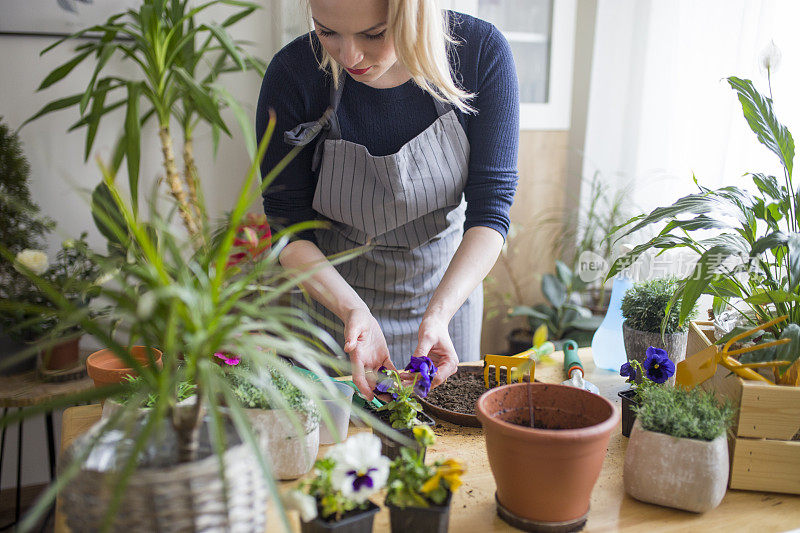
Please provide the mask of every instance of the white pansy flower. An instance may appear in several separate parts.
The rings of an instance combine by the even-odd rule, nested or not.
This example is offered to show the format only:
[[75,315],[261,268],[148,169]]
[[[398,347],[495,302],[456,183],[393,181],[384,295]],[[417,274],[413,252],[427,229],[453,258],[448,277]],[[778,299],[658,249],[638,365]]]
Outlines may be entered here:
[[388,477],[390,460],[381,455],[381,443],[378,437],[369,433],[358,433],[332,448],[325,456],[335,461],[335,465],[331,474],[331,481],[334,489],[340,491],[343,496],[359,504],[364,503],[370,496],[384,487]]
[[27,268],[37,275],[41,275],[46,272],[49,266],[48,259],[45,253],[41,251],[32,249],[25,249],[16,255],[15,262]]
[[760,55],[759,64],[762,73],[774,73],[778,67],[780,63],[782,55],[780,49],[775,44],[773,40],[770,40],[769,44],[763,49]]
[[317,507],[315,498],[297,489],[290,491],[282,496],[282,502],[287,509],[298,511],[302,520],[307,523],[317,517]]

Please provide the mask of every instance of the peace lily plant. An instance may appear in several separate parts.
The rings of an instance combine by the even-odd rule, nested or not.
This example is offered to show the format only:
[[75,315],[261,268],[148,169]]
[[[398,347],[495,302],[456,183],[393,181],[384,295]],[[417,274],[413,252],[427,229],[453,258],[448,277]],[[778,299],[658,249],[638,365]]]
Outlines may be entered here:
[[800,193],[793,184],[794,140],[788,128],[779,121],[773,110],[771,74],[777,64],[774,51],[764,56],[763,65],[767,76],[768,95],[761,94],[752,81],[732,76],[725,80],[738,97],[746,121],[758,140],[778,158],[783,172],[778,176],[757,172],[747,173],[754,187],[748,189],[732,185],[713,190],[702,186],[695,177],[698,192],[681,198],[672,204],[635,217],[621,226],[620,240],[643,228],[655,227],[657,234],[614,262],[606,279],[612,277],[648,250],[688,249],[698,256],[694,271],[680,281],[667,309],[667,317],[672,306],[679,306],[679,323],[683,324],[690,316],[697,301],[704,294],[712,296],[714,312],[718,314],[727,308],[735,309],[750,322],[763,323],[786,314],[789,320],[772,326],[763,338],[790,338],[794,341],[777,348],[758,350],[743,358],[741,362],[788,361],[793,364],[775,369],[777,381],[788,384],[800,385],[798,357],[800,353],[800,207]]

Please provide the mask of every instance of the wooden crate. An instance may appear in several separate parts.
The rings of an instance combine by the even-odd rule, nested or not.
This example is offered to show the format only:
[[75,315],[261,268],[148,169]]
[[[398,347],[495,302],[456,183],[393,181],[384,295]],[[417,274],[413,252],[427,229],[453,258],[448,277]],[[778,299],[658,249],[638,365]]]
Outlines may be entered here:
[[[733,426],[735,437],[730,440],[731,471],[729,485],[733,489],[754,490],[800,494],[800,387],[780,386],[742,379],[719,365],[715,376],[701,385],[706,389],[713,390],[720,399],[730,399],[738,409]],[[687,356],[694,354],[714,343],[713,323],[697,321],[690,324],[687,346]]]

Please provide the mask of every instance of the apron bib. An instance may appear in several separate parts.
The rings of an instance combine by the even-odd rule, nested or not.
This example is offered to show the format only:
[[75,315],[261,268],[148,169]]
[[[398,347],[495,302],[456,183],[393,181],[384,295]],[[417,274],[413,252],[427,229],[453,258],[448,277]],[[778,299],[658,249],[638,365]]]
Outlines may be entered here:
[[[342,139],[336,114],[344,84],[343,78],[337,90],[331,89],[330,109],[320,120],[299,125],[283,135],[288,144],[308,144],[321,133],[316,146],[313,166],[318,178],[312,206],[332,227],[315,231],[318,247],[328,256],[370,244],[366,252],[335,268],[362,298],[382,328],[392,360],[399,369],[407,365],[417,344],[419,325],[429,302],[462,239],[466,205],[463,195],[468,173],[469,145],[467,137],[452,107],[433,99],[439,116],[435,122],[393,154],[373,157],[364,146]],[[483,299],[482,288],[479,284],[449,323],[449,332],[460,361],[479,361]],[[317,314],[340,345],[344,343],[342,327],[331,330],[330,324],[340,325],[340,319],[315,301],[310,315]]]

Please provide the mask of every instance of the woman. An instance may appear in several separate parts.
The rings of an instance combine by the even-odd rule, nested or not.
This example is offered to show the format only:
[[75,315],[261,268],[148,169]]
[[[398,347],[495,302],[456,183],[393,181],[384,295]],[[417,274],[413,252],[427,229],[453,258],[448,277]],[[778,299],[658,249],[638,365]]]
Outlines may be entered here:
[[[258,104],[257,134],[263,137],[270,108],[274,109],[284,142],[271,142],[262,164],[264,171],[273,167],[295,144],[307,145],[265,191],[264,210],[277,226],[318,219],[329,221],[330,229],[303,232],[281,252],[280,261],[287,268],[318,269],[306,286],[322,316],[343,324],[343,333],[332,332],[350,357],[355,385],[368,400],[374,396],[364,374],[382,367],[403,367],[413,356],[429,356],[438,368],[434,388],[457,370],[458,360],[478,360],[482,311],[482,282],[499,255],[509,226],[508,214],[517,182],[518,87],[510,46],[490,23],[466,15],[438,10],[435,0],[308,0],[315,31],[290,43],[275,55],[265,75]],[[364,254],[333,268],[325,257],[366,244],[371,245]]]

